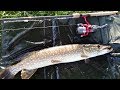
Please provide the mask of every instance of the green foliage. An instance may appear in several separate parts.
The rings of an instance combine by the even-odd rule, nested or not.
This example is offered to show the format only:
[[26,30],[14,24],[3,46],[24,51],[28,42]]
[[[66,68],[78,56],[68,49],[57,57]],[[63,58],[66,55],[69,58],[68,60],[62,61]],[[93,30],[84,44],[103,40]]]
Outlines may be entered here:
[[0,11],[0,18],[12,18],[21,17],[34,16],[52,16],[56,15],[54,16],[59,15],[69,15],[73,13],[73,12],[77,12],[82,13],[91,12],[89,11]]

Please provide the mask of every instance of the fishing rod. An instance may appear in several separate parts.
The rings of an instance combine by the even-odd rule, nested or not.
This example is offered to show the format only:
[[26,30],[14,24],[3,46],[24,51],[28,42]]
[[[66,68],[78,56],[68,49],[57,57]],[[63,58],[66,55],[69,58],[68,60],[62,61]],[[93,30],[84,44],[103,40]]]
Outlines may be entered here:
[[52,26],[40,27],[27,28],[22,28],[12,29],[8,29],[0,30],[1,31],[5,32],[6,31],[15,31],[22,30],[35,29],[45,29],[55,27],[61,27],[70,26],[74,26],[78,24],[70,24],[68,25],[62,25]]
[[[105,12],[101,11],[101,12],[87,13],[83,14],[77,13],[73,13],[72,15],[68,15],[56,16],[40,16],[30,17],[26,17],[12,18],[5,18],[0,20],[1,21],[4,23],[13,22],[26,22],[33,21],[44,22],[42,21],[47,20],[51,21],[50,17],[51,18],[54,18],[59,20],[64,19],[68,19],[75,18],[73,19],[78,18],[80,18],[82,16],[88,16],[92,17],[97,16],[102,16],[111,15],[118,14],[118,11],[107,11]],[[8,29],[0,30],[0,31],[13,30],[28,29],[30,28],[19,28],[17,29]],[[44,28],[55,27],[53,26],[48,26],[46,27],[35,27],[32,29],[37,28]],[[37,18],[41,18],[41,20],[30,20],[33,19],[39,19]],[[69,25],[58,25],[61,26],[71,26]],[[76,24],[70,24],[73,25],[78,25]],[[48,18],[50,19],[45,19]]]
[[[102,12],[104,11],[98,11],[100,12],[96,12],[92,13],[94,12],[90,13],[74,13],[71,15],[65,15],[51,16],[38,16],[30,17],[26,17],[12,18],[6,18],[0,19],[0,21],[9,22],[18,22],[16,21],[20,22],[23,21],[21,22],[31,21],[31,19],[35,19],[42,18],[40,19],[48,18],[46,19],[50,20],[50,18],[55,18],[60,20],[61,19],[66,19],[75,18],[79,18],[81,16],[88,16],[88,15],[93,17],[96,16],[104,16],[111,15],[118,14],[118,11],[106,11]],[[26,20],[25,21],[25,19],[26,19]]]
[[[81,35],[81,37],[84,37],[82,36],[84,34],[84,36],[87,36],[89,33],[94,32],[98,29],[104,28],[108,26],[108,24],[102,25],[102,26],[98,26],[98,25],[77,24],[78,26],[76,32],[77,32],[77,34]],[[29,33],[30,31],[33,30],[33,28],[29,28],[26,30],[22,32],[21,32],[15,36],[14,38],[9,42],[8,47],[6,48],[6,50],[9,50],[12,49],[16,44],[18,44],[18,42],[20,42],[27,35],[27,33]],[[55,28],[60,26],[51,26],[52,28]],[[30,26],[33,27],[35,25],[35,22]],[[90,31],[87,31],[88,28],[91,28]],[[63,26],[70,26],[70,25],[63,25]],[[85,35],[85,33],[88,33]],[[84,25],[86,25],[85,27]],[[44,28],[42,27],[42,28]],[[49,26],[48,27],[49,27]],[[40,28],[40,27],[39,28]],[[35,29],[35,28],[34,29]]]
[[[92,16],[96,16],[99,15],[100,16],[114,14],[118,12],[115,11],[111,12],[104,12],[100,13],[102,12],[97,13],[99,12],[95,13],[89,13],[84,15],[83,13],[82,15],[78,13],[73,13],[72,18],[78,18],[81,16],[85,16],[82,18],[84,18],[86,23],[88,24],[86,25],[87,24],[82,24],[82,27],[78,25],[80,25],[81,24],[77,24],[78,26],[77,31],[79,35],[80,33],[82,37],[83,36],[87,36],[90,32],[91,31],[89,28],[89,26],[91,26],[91,27],[90,28],[92,28],[92,26],[89,24],[87,20],[86,19],[87,14],[88,15]],[[71,26],[69,25],[61,25],[57,26],[59,25],[55,26],[50,26],[44,27],[46,26],[42,27],[34,27],[35,23],[34,21],[33,26],[32,24],[30,28],[25,28],[11,29],[5,29],[0,31],[2,31],[17,30],[25,29],[23,30],[26,30],[22,32],[15,36],[8,45],[7,49],[8,51],[11,47],[12,49],[13,44],[16,45],[18,41],[19,43],[20,39],[21,41],[23,36],[24,37],[26,33],[27,33],[32,30],[36,28],[47,28],[52,27],[52,28],[56,27],[65,26]],[[64,19],[62,18],[54,18],[57,19]],[[67,18],[71,18],[72,17],[65,17]],[[74,25],[76,25],[75,23]],[[100,26],[99,28],[101,28]],[[44,18],[45,20],[45,17]]]

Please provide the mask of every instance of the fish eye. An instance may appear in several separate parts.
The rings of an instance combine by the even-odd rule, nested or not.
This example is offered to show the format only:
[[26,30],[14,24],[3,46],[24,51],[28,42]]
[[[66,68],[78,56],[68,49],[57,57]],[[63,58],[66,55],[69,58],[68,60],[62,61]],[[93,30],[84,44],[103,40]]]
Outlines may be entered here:
[[96,46],[99,48],[100,48],[100,45]]

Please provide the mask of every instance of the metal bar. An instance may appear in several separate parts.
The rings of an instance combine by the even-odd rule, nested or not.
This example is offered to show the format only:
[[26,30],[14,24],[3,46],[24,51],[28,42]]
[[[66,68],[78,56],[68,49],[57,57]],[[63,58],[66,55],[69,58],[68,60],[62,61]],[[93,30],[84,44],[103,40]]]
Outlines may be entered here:
[[1,31],[10,31],[11,30],[12,31],[19,30],[23,29],[21,30],[26,29],[26,30],[29,29],[34,29],[41,28],[41,29],[54,27],[60,27],[64,26],[62,27],[67,26],[73,25],[73,26],[78,24],[71,24],[69,25],[64,25],[52,26],[40,27],[27,28],[23,28],[11,29],[6,29],[0,30]]
[[120,58],[120,53],[111,53],[112,56],[119,56]]
[[50,18],[59,18],[60,19],[64,17],[72,17],[72,15],[63,15],[59,16],[39,16],[29,17],[25,17],[13,18],[6,18],[0,19],[0,21],[15,20],[19,20],[30,19],[35,19],[42,18],[40,19],[44,18],[43,19],[45,18],[49,19]]
[[53,41],[51,40],[45,40],[40,42],[36,42],[26,41],[26,42],[32,45],[36,45],[49,43]]
[[[42,22],[44,20],[30,20],[27,19],[23,20],[16,20],[12,21],[14,20],[10,21],[11,20],[7,21],[3,21],[4,23],[8,23],[11,22],[9,23],[14,22],[24,22],[35,21],[33,22],[37,21],[40,22],[41,21]],[[50,19],[45,19],[48,20]]]
[[[59,36],[59,32],[58,28],[54,27],[52,27],[53,39],[53,46],[57,46],[55,45],[60,44],[58,40],[60,37]],[[57,79],[61,78],[59,76],[59,68],[56,64],[55,68],[56,72],[55,71],[56,75],[56,79]],[[57,26],[57,20],[53,18],[52,23],[53,26]]]

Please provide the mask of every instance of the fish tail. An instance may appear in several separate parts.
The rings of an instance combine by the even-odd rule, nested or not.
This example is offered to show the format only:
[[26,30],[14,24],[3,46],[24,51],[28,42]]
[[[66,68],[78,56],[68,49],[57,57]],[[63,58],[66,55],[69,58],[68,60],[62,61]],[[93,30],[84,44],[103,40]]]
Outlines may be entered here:
[[15,76],[20,70],[21,69],[17,68],[17,65],[13,65],[13,66],[8,67],[2,71],[0,73],[0,79],[13,79]]
[[14,74],[11,73],[9,69],[7,69],[3,70],[3,71],[0,75],[0,79],[13,79],[14,78]]

